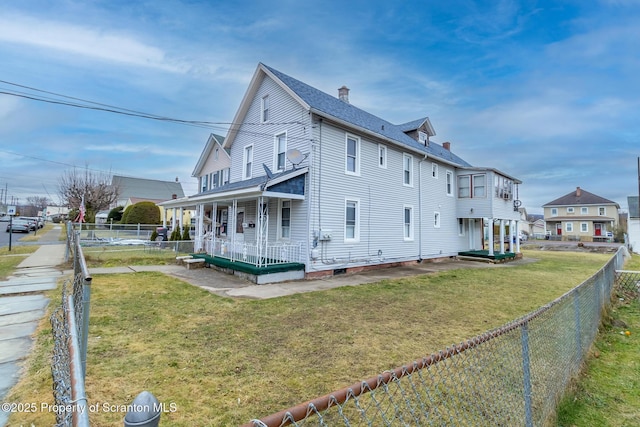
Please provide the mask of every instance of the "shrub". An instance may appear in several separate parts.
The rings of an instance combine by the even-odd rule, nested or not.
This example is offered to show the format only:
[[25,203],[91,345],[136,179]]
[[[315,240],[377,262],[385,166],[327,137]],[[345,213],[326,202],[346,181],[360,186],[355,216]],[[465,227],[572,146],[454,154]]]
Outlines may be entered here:
[[125,224],[156,224],[160,223],[160,210],[153,202],[147,201],[143,201],[130,206],[125,209],[121,222]]
[[150,236],[150,241],[156,241],[156,240],[158,236],[158,234],[156,230],[153,230],[153,231]]
[[108,223],[113,222],[119,222],[122,220],[124,208],[123,206],[118,206],[110,210],[108,215],[107,220]]
[[187,241],[191,240],[189,232],[190,231],[190,227],[185,225],[183,228],[183,233],[181,239],[181,240],[186,241]]

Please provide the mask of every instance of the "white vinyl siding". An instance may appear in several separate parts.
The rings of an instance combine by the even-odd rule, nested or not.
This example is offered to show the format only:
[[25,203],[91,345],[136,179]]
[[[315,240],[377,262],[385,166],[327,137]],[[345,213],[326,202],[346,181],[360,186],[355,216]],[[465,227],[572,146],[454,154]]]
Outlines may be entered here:
[[345,173],[353,175],[360,175],[360,139],[350,135],[347,135],[345,145]]
[[434,211],[434,228],[440,228],[441,224],[441,221],[440,212],[436,211],[435,213]]

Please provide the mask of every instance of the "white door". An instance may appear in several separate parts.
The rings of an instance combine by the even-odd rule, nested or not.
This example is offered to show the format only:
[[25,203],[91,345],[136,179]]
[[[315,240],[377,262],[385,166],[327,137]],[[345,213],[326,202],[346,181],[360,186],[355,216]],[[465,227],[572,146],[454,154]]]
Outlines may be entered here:
[[244,216],[244,208],[237,208],[236,219],[236,233],[235,238],[237,242],[244,242],[244,225],[245,221]]

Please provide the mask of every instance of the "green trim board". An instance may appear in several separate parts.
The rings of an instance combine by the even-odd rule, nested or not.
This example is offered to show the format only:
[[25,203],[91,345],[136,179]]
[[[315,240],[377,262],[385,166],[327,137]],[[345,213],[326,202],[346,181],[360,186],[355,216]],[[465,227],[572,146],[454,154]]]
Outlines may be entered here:
[[499,260],[514,259],[516,256],[516,254],[511,252],[507,252],[503,254],[497,253],[492,254],[494,255],[489,255],[489,250],[475,250],[473,251],[467,251],[459,252],[458,255],[463,256],[483,258],[495,260]]
[[205,254],[191,254],[193,258],[204,258],[206,263],[222,268],[225,268],[255,275],[260,275],[290,271],[304,270],[306,266],[302,263],[286,263],[276,264],[260,267],[240,261],[233,261],[226,258],[219,257],[215,257]]

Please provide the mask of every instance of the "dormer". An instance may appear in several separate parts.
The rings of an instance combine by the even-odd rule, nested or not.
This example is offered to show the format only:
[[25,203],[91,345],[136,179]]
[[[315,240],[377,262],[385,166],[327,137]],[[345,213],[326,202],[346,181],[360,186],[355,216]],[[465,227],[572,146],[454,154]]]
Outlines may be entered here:
[[404,133],[413,139],[419,142],[425,146],[429,145],[430,138],[436,135],[435,131],[428,117],[425,117],[414,121],[399,125],[399,126]]

